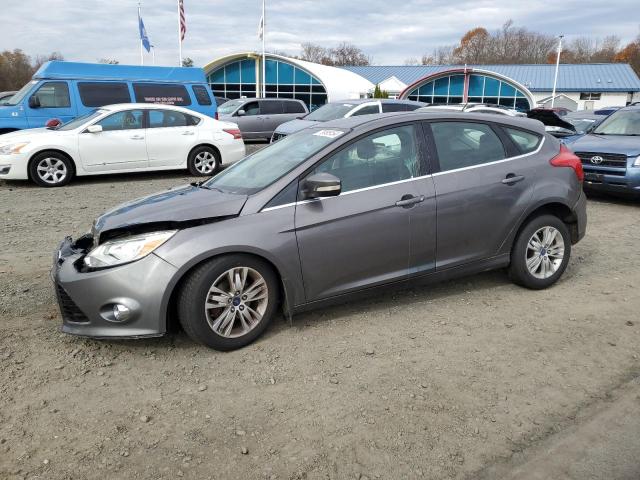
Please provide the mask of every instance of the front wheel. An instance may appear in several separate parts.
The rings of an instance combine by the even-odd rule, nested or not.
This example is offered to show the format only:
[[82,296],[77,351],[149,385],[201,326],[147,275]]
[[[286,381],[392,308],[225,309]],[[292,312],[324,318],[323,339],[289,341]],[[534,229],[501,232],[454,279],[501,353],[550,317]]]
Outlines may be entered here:
[[31,161],[29,165],[29,170],[30,178],[38,185],[44,187],[59,187],[68,184],[71,180],[74,174],[74,170],[72,162],[65,156],[56,152],[44,152],[35,156]]
[[566,268],[570,258],[571,248],[571,240],[568,228],[562,220],[552,215],[543,215],[532,220],[521,230],[512,249],[509,273],[515,283],[530,289],[544,289],[554,284],[562,275]]
[[207,146],[201,146],[192,150],[187,159],[187,166],[191,175],[196,176],[211,176],[218,172],[221,164],[220,157],[217,151],[211,147]]
[[272,320],[276,310],[278,295],[278,283],[276,275],[268,264],[251,256],[241,255],[229,255],[210,260],[197,268],[190,274],[183,285],[178,298],[178,314],[180,322],[186,333],[194,340],[215,349],[225,351],[240,348],[252,342],[264,332]]

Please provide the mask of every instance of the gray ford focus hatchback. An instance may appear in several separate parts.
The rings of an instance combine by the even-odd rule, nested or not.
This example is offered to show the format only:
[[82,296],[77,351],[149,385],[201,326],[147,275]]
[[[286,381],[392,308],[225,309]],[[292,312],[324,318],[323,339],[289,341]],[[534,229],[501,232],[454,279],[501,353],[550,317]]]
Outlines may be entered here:
[[342,300],[356,293],[410,283],[425,283],[505,267],[515,283],[531,289],[548,288],[561,277],[569,261],[572,246],[586,234],[586,201],[582,189],[582,167],[579,159],[544,131],[544,125],[531,119],[442,112],[385,114],[337,120],[295,133],[245,158],[204,183],[180,187],[133,201],[107,212],[95,221],[91,233],[74,240],[67,236],[55,255],[52,275],[63,319],[63,332],[100,338],[157,336],[166,333],[168,320],[175,316],[191,338],[218,350],[230,350],[247,345],[263,333],[281,307],[287,317],[302,310]]

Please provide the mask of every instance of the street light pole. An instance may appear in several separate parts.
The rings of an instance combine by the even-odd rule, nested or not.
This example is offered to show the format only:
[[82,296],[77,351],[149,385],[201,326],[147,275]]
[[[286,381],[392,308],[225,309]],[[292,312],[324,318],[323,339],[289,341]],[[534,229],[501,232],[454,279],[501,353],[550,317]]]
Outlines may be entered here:
[[558,45],[556,62],[555,73],[553,87],[551,102],[551,108],[554,108],[555,99],[556,93],[556,89],[558,76],[560,57],[562,49],[562,43],[563,35],[559,35],[559,41]]

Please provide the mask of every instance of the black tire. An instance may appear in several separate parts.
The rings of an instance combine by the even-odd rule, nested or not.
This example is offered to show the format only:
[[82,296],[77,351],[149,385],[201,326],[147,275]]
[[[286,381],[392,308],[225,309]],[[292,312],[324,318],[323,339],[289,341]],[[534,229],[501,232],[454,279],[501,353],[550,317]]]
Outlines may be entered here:
[[221,166],[221,162],[220,155],[217,150],[209,146],[200,146],[193,149],[190,153],[187,160],[187,167],[191,175],[196,176],[212,176],[220,170]]
[[[554,284],[562,275],[566,268],[570,258],[571,252],[571,239],[569,230],[566,224],[560,219],[553,215],[541,215],[530,220],[520,232],[513,246],[511,254],[511,260],[509,268],[509,274],[514,283],[529,289],[544,289]],[[529,271],[526,259],[527,251],[527,247],[534,234],[546,227],[554,227],[560,234],[564,243],[564,253],[562,259],[555,272],[546,278],[539,278]]]
[[[60,187],[68,184],[75,175],[75,168],[73,163],[69,158],[62,154],[57,152],[43,152],[34,156],[29,163],[29,175],[31,180],[38,185],[42,187]],[[45,168],[50,168],[47,166],[55,167],[55,169],[45,173]],[[65,172],[63,177],[61,172]]]
[[[234,254],[215,258],[197,267],[185,280],[177,298],[177,308],[179,321],[188,336],[195,341],[217,350],[226,351],[237,349],[248,345],[261,335],[268,327],[276,313],[279,294],[279,284],[277,276],[270,265],[254,257],[240,254]],[[234,267],[247,267],[259,273],[265,281],[267,289],[267,304],[262,317],[252,329],[241,335],[232,337],[221,335],[210,326],[205,308],[209,290],[217,279]],[[240,317],[234,317],[233,322],[240,322]],[[222,313],[222,309],[214,310],[215,314]]]

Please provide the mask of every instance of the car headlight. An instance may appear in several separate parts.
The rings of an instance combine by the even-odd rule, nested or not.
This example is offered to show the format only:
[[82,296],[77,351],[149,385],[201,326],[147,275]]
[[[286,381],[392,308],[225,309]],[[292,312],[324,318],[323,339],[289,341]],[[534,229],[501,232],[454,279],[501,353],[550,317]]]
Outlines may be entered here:
[[93,249],[85,256],[84,261],[87,266],[93,268],[98,268],[109,267],[131,262],[143,258],[158,248],[173,236],[177,230],[155,232],[116,239],[106,242]]
[[19,143],[16,143],[8,144],[1,146],[0,147],[0,155],[19,154],[23,148],[29,144],[31,142],[23,142]]
[[634,161],[632,165],[634,167],[640,167],[640,156],[638,156]]

